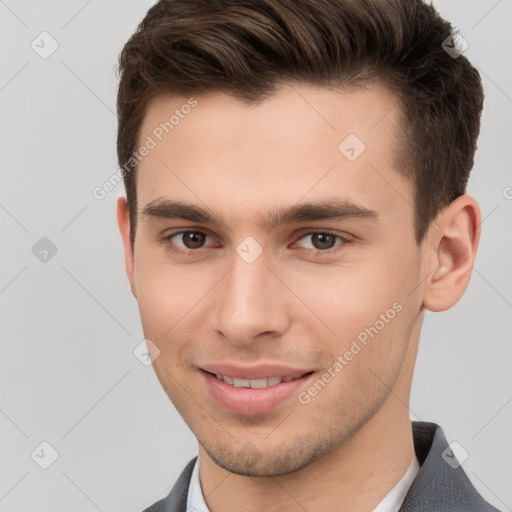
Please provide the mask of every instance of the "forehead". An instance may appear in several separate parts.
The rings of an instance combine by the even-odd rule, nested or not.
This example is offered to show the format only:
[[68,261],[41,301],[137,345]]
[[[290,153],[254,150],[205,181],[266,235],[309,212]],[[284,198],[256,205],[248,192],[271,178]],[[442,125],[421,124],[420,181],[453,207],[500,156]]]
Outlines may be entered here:
[[399,115],[399,105],[395,96],[382,86],[374,84],[364,88],[337,90],[296,85],[284,87],[270,97],[258,103],[248,104],[228,95],[219,93],[194,98],[159,96],[149,104],[140,130],[139,145],[149,144],[153,147],[139,163],[137,175],[137,191],[139,207],[159,198],[177,199],[213,208],[228,219],[227,209],[245,211],[268,208],[272,205],[287,206],[304,200],[313,201],[329,195],[351,200],[374,210],[382,209],[384,214],[411,209],[412,197],[410,186],[395,169],[396,144],[395,133]]
[[337,89],[329,89],[310,86],[292,85],[284,86],[269,97],[259,102],[247,103],[224,93],[213,93],[206,96],[193,97],[158,96],[148,103],[140,132],[139,143],[143,142],[144,135],[154,133],[155,139],[165,138],[165,144],[178,146],[184,142],[201,141],[201,148],[216,150],[251,144],[267,144],[287,146],[299,142],[309,142],[302,154],[312,145],[327,137],[326,143],[339,141],[346,134],[353,133],[366,142],[376,142],[381,134],[392,138],[399,111],[399,104],[396,96],[377,81],[366,86]]

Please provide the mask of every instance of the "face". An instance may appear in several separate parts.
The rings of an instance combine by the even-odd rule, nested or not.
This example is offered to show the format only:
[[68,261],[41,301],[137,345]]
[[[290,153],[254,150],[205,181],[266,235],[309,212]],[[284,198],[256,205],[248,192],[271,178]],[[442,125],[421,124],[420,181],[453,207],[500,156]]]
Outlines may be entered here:
[[[136,182],[138,202],[137,227],[132,266],[128,272],[139,307],[145,336],[155,347],[154,367],[162,386],[204,449],[217,464],[231,472],[249,475],[279,475],[295,471],[342,446],[380,410],[405,368],[404,358],[420,314],[421,253],[414,239],[412,186],[394,168],[397,99],[375,84],[355,91],[337,91],[308,87],[283,87],[277,94],[258,104],[248,105],[221,93],[193,99],[158,97],[149,105],[140,134],[141,146],[151,138],[155,143],[139,165]],[[167,134],[161,127],[173,115],[177,116]]]

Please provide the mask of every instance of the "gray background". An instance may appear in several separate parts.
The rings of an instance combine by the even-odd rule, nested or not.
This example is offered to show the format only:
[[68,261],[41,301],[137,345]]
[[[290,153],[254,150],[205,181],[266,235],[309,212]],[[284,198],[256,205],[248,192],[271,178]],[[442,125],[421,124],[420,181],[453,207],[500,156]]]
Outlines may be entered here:
[[[115,64],[119,51],[150,5],[151,1],[91,0],[54,1],[0,0],[0,142],[1,160],[0,219],[2,230],[2,261],[0,279],[1,332],[0,385],[0,511],[138,511],[168,492],[184,465],[197,451],[195,440],[163,392],[150,366],[146,368],[132,353],[143,338],[136,303],[128,289],[114,211],[115,199],[124,192],[120,185],[100,202],[91,193],[116,171]],[[442,424],[449,441],[456,441],[470,454],[463,466],[480,492],[501,510],[512,510],[511,458],[512,392],[510,321],[512,311],[511,242],[512,176],[510,170],[512,84],[510,31],[512,0],[466,1],[435,2],[441,12],[459,27],[470,46],[466,52],[481,71],[487,95],[482,131],[469,191],[479,201],[484,219],[480,249],[469,289],[458,305],[447,312],[426,315],[412,395],[411,416]],[[49,32],[60,46],[51,56],[43,60],[30,46],[43,30]],[[47,470],[40,468],[30,455],[45,440],[57,450],[59,457]],[[31,250],[45,236],[58,248],[55,255],[49,252],[44,263]],[[42,448],[36,461],[49,461],[50,450]]]

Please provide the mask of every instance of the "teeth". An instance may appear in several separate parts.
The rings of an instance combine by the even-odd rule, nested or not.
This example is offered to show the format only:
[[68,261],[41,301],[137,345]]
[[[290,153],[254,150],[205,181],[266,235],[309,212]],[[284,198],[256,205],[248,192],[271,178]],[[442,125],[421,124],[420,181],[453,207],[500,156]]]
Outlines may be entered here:
[[268,379],[254,379],[249,381],[250,383],[250,387],[253,388],[263,388],[268,387]]
[[288,382],[300,377],[285,376],[287,377],[271,377],[267,379],[247,379],[235,378],[227,376],[224,376],[220,374],[216,374],[216,377],[220,380],[222,380],[227,383],[236,387],[250,388],[255,389],[259,389],[274,386],[279,384],[282,382]]
[[234,383],[233,383],[235,387],[243,387],[247,388],[251,387],[250,385],[250,381],[251,380],[234,378]]

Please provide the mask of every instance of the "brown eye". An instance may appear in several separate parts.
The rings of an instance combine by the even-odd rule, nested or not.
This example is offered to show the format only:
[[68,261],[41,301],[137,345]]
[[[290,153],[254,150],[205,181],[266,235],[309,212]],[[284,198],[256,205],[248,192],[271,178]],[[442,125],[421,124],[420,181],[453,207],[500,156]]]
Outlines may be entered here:
[[331,255],[337,251],[340,250],[346,245],[350,243],[350,239],[334,232],[326,231],[316,231],[314,232],[310,232],[301,237],[297,244],[299,246],[303,249],[309,249],[312,254],[319,256],[325,253],[326,256]]
[[315,233],[311,235],[311,242],[315,249],[322,250],[326,250],[331,248],[335,246],[336,242],[337,236],[327,233]]
[[199,231],[183,230],[172,234],[164,235],[161,240],[165,243],[166,247],[173,251],[180,253],[184,253],[208,247],[206,244],[208,239],[210,238],[206,233]]
[[182,241],[185,247],[189,249],[196,249],[201,248],[204,244],[206,238],[206,234],[199,232],[189,231],[181,233],[182,237]]

